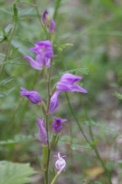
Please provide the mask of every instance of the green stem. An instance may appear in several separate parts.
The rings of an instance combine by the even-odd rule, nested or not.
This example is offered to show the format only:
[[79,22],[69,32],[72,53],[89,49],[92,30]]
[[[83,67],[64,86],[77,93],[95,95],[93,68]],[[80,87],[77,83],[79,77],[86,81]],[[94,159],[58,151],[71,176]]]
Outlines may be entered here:
[[45,184],[48,184],[48,170],[46,170],[44,176],[45,180]]
[[42,25],[41,21],[41,17],[38,10],[38,6],[36,0],[33,0],[34,4],[34,5],[38,19],[41,25]]
[[39,12],[38,7],[36,0],[33,0],[35,9],[39,22],[41,25],[41,26],[46,34],[48,40],[50,37],[50,35],[47,30],[43,24],[41,20],[41,16]]
[[[96,154],[96,155],[100,162],[105,172],[106,172],[109,183],[110,184],[112,184],[109,172],[108,171],[100,155],[95,144],[93,144],[92,143],[92,147]],[[91,125],[89,125],[89,130],[92,141],[94,143],[95,139],[94,141],[94,136],[92,130]]]
[[47,111],[49,112],[50,103],[51,93],[50,84],[51,86],[51,78],[52,68],[52,64],[53,60],[52,59],[49,70],[48,82],[47,80],[48,86],[48,98]]
[[57,134],[53,134],[50,144],[50,150],[52,150],[56,147],[58,138],[60,136]]
[[78,119],[71,105],[68,94],[66,92],[65,94],[68,102],[69,108],[76,122],[79,129],[82,133],[83,136],[89,145],[91,146],[91,144],[84,132],[82,127],[79,121],[78,120]]
[[[112,184],[110,177],[110,176],[106,167],[96,147],[96,146],[91,143],[85,134],[83,129],[79,121],[78,120],[78,119],[72,107],[67,93],[66,94],[65,92],[66,96],[70,110],[79,128],[79,129],[81,132],[83,136],[87,142],[94,151],[101,164],[107,175],[107,176],[109,183],[110,184]],[[94,142],[94,139],[93,134],[91,128],[92,127],[88,127],[91,129],[89,129],[90,135],[92,139],[92,142]]]
[[9,52],[11,46],[11,42],[14,35],[16,29],[17,21],[14,21],[14,24],[13,31],[12,31],[10,39],[8,41],[8,45],[6,51],[7,49],[6,53],[5,58],[3,62],[4,62],[0,70],[0,74],[1,76],[3,69],[4,71],[5,63],[6,62],[8,58]]
[[47,138],[48,152],[47,166],[45,173],[45,180],[46,184],[48,184],[48,177],[49,163],[50,153],[49,140],[48,126],[48,114],[45,116],[46,124]]
[[61,0],[56,0],[55,6],[55,10],[53,16],[54,19],[56,19],[58,12],[58,10],[60,6]]
[[47,97],[48,95],[47,104],[47,110],[45,116],[46,125],[47,137],[48,151],[48,157],[47,164],[47,168],[45,172],[45,180],[46,184],[48,184],[49,181],[47,180],[49,180],[48,177],[49,164],[50,158],[50,151],[49,136],[49,131],[48,130],[49,122],[48,118],[49,120],[49,109],[50,105],[51,91],[50,87],[51,79],[51,69],[52,63],[50,67],[48,70],[49,71],[48,73],[46,69],[46,76],[45,74],[47,86]]
[[58,172],[53,179],[51,183],[51,184],[55,184],[55,183],[60,175],[60,173]]

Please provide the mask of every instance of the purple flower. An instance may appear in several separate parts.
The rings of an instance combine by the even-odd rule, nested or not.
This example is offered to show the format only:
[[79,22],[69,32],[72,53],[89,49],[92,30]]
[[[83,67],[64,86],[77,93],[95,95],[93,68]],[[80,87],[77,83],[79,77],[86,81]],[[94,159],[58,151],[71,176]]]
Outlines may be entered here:
[[36,91],[29,91],[24,88],[21,88],[21,90],[20,95],[23,96],[27,97],[33,104],[40,104],[42,101],[40,94]]
[[48,40],[44,41],[37,42],[35,43],[35,47],[34,47],[30,49],[31,51],[36,53],[36,58],[35,60],[29,56],[25,56],[24,58],[28,60],[32,68],[36,69],[37,70],[42,70],[45,66],[46,68],[50,67],[50,60],[54,55],[52,45],[52,43]]
[[87,91],[83,88],[76,84],[76,82],[80,81],[82,78],[83,77],[72,75],[74,74],[66,73],[61,77],[61,78],[59,82],[58,82],[56,87],[57,89],[58,90],[62,92],[69,91],[69,92],[73,92],[77,91],[75,92],[87,93]]
[[45,10],[42,16],[42,21],[45,26],[46,26],[49,31],[50,33],[51,31],[51,33],[55,31],[56,27],[55,21],[52,19],[51,19],[49,14],[47,10]]
[[59,91],[56,91],[53,95],[50,100],[50,105],[49,112],[51,113],[55,111],[59,104],[58,97],[60,93]]
[[40,54],[44,56],[44,57],[51,58],[54,56],[53,49],[51,41],[47,40],[43,41],[40,41],[35,43],[35,47],[34,47],[30,49],[31,51],[37,53],[35,54]]
[[41,119],[37,118],[37,122],[39,129],[38,137],[40,141],[44,144],[47,144],[47,132],[45,128],[44,119]]
[[56,169],[57,169],[59,174],[64,170],[65,170],[66,165],[66,161],[62,158],[67,156],[61,156],[59,152],[58,155],[55,155],[53,156],[58,157],[58,159],[55,164]]
[[40,56],[42,55],[37,55],[36,58],[36,60],[33,59],[29,56],[25,56],[24,58],[28,60],[32,68],[36,69],[37,70],[42,70],[44,67],[49,68],[50,66],[50,59],[45,57]]
[[62,119],[58,117],[53,117],[54,121],[52,124],[52,128],[53,132],[57,134],[58,133],[60,132],[63,127],[63,123],[68,121],[66,120],[68,119]]

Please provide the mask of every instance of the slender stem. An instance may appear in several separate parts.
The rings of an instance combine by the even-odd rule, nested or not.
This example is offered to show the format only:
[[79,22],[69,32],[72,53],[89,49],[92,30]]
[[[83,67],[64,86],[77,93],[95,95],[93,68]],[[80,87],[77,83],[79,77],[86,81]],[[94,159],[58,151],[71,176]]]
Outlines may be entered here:
[[[110,175],[107,168],[106,167],[99,153],[95,144],[92,144],[92,147],[96,154],[96,155],[100,162],[105,172],[106,172],[109,183],[112,184],[111,180]],[[92,141],[92,142],[96,141],[94,139],[94,136],[92,130],[91,125],[89,125],[89,130]]]
[[83,136],[89,145],[91,146],[91,144],[84,132],[82,127],[79,121],[78,120],[77,116],[76,116],[74,111],[71,105],[68,94],[66,93],[65,93],[68,103],[70,110],[76,122],[78,127],[79,127],[79,129],[82,133]]
[[34,5],[38,19],[41,26],[46,34],[47,38],[50,38],[50,35],[47,30],[43,24],[41,20],[41,16],[39,12],[38,7],[36,0],[33,0],[33,1],[35,5]]
[[59,7],[60,7],[61,0],[57,0],[55,6],[55,10],[53,16],[54,19],[56,19]]
[[48,184],[48,170],[46,170],[45,173],[45,184]]
[[35,9],[37,14],[37,16],[41,25],[42,25],[41,22],[41,17],[38,10],[38,6],[36,0],[33,0]]
[[[81,132],[83,136],[87,142],[91,147],[94,151],[101,164],[107,175],[107,176],[109,183],[110,184],[112,184],[110,177],[110,176],[106,167],[96,147],[96,146],[91,143],[85,134],[83,129],[79,121],[78,120],[77,116],[76,116],[75,112],[74,112],[72,107],[67,93],[66,94],[65,92],[66,96],[70,110],[79,128],[79,129]],[[91,127],[89,125],[89,130],[91,138],[92,138],[92,142],[94,142],[94,138]]]
[[55,183],[60,175],[60,173],[58,172],[53,179],[51,183],[51,184],[55,184]]
[[52,60],[51,62],[49,70],[49,73],[47,81],[48,93],[48,99],[47,108],[47,112],[49,112],[50,102],[51,94],[50,83],[51,85],[51,80],[52,66]]
[[49,144],[49,140],[48,127],[48,114],[45,116],[46,124],[47,137],[48,151],[48,157],[47,164],[47,168],[45,172],[45,180],[46,184],[48,184],[48,175],[49,163],[50,151]]
[[47,111],[45,115],[46,126],[47,136],[48,151],[48,157],[47,166],[47,170],[45,172],[45,180],[46,184],[48,184],[49,181],[47,180],[49,180],[48,177],[49,164],[50,158],[50,151],[49,136],[49,131],[48,130],[49,122],[48,118],[49,120],[49,109],[50,105],[51,91],[50,87],[51,79],[51,69],[52,63],[49,69],[48,68],[49,72],[48,73],[46,69],[46,76],[47,90],[47,97],[48,95],[47,104]]
[[[49,166],[50,157],[50,153],[51,149],[50,151],[49,135],[49,110],[50,106],[51,90],[51,86],[50,88],[51,80],[51,76],[52,64],[52,60],[50,66],[51,67],[47,70],[46,68],[45,71],[46,71],[45,75],[47,87],[47,105],[45,115],[45,120],[47,135],[47,141],[48,149],[48,153],[47,168],[44,174],[45,180],[45,184],[48,184],[49,182],[48,174]],[[41,17],[39,12],[36,0],[33,0],[34,4],[35,4],[35,8],[37,15],[37,16],[42,27],[47,37],[47,39],[50,39],[53,43],[52,37],[53,39],[53,37],[46,28],[43,24],[42,20],[41,22]],[[55,18],[57,15],[59,6],[58,4],[60,4],[60,0],[57,1],[57,5],[55,8]]]
[[7,61],[9,53],[10,48],[11,46],[11,42],[14,35],[16,29],[17,21],[14,21],[14,25],[13,30],[11,34],[10,39],[8,41],[8,45],[6,51],[7,49],[6,53],[5,58],[3,62],[4,62],[0,70],[0,75],[1,75],[3,70],[4,70],[5,65],[5,61]]

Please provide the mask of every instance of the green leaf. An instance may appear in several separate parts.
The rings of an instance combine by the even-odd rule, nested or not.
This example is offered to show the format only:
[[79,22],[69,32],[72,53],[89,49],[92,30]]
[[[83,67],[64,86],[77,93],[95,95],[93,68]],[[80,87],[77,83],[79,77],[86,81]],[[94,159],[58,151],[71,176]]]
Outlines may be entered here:
[[121,94],[117,92],[116,91],[113,95],[116,97],[120,100],[122,100],[122,94]]
[[9,35],[13,28],[13,24],[8,24],[5,29],[5,32],[7,36]]
[[9,95],[10,94],[15,90],[15,87],[14,87],[10,89],[6,91],[5,91],[2,93],[0,93],[0,98],[2,98]]
[[23,164],[18,163],[14,163],[6,161],[1,161],[0,164],[0,184],[24,184],[30,182],[32,182],[32,178],[28,177],[31,175],[36,173],[36,171],[32,168],[31,168],[29,163]]
[[3,27],[2,30],[3,35],[0,35],[0,43],[1,43],[8,39],[8,37],[10,34],[13,28],[13,26],[14,25],[11,24],[7,25],[8,26],[4,29]]
[[101,182],[97,181],[93,184],[103,184]]
[[4,42],[6,39],[4,36],[0,36],[0,43]]
[[11,15],[11,12],[4,9],[0,8],[0,11],[5,13]]
[[30,54],[28,50],[28,48],[27,48],[20,42],[16,40],[12,40],[11,45],[12,43],[13,47],[18,48],[18,52],[20,53],[24,56]]
[[28,8],[23,10],[19,13],[19,17],[21,17],[27,15],[31,15],[31,13],[33,9],[34,8]]
[[0,57],[5,57],[5,54],[1,53],[0,52]]
[[78,139],[74,138],[70,139],[72,138],[68,135],[64,135],[66,136],[62,136],[58,142],[58,146],[62,146],[68,144],[66,145],[70,145],[72,150],[78,150],[79,148],[90,149],[91,149],[91,147],[85,143],[85,145],[81,144],[83,145],[80,144]]
[[0,145],[4,145],[13,144],[21,143],[34,140],[38,138],[37,137],[35,134],[35,137],[33,137],[30,135],[26,136],[28,135],[15,135],[13,139],[5,140],[0,141]]
[[88,68],[78,68],[70,70],[66,71],[68,72],[80,72],[86,75],[88,75],[89,71]]
[[[62,44],[58,46],[58,51],[61,52],[67,47],[72,46],[74,45],[71,43],[64,43],[66,44]],[[57,47],[57,46],[56,45],[56,47]]]
[[117,163],[122,165],[122,160],[118,160]]
[[17,21],[18,17],[18,10],[16,4],[14,2],[13,7],[13,18],[15,22]]
[[2,86],[12,81],[14,79],[12,78],[7,78],[1,81],[0,82],[0,86]]

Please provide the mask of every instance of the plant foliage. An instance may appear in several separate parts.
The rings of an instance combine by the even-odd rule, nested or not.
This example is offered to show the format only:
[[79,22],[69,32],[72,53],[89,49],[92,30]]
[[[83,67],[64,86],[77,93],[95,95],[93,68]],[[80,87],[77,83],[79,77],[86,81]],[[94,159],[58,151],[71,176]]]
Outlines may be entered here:
[[24,164],[8,162],[9,161],[1,161],[0,164],[0,184],[24,184],[32,181],[32,178],[30,177],[29,176],[36,173],[36,172],[32,167],[31,169],[30,164],[26,163],[26,165],[24,162]]

